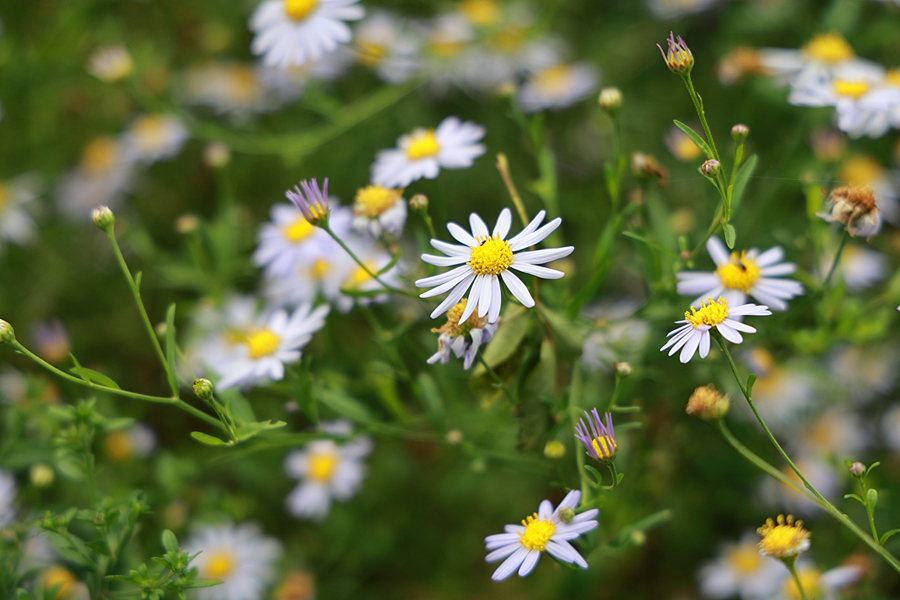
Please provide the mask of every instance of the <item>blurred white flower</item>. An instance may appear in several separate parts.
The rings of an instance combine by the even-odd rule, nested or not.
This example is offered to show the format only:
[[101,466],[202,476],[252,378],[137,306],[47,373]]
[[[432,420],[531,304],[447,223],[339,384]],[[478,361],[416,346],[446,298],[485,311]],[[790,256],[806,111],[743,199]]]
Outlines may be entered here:
[[37,225],[26,208],[27,204],[37,198],[39,182],[36,176],[31,173],[27,173],[5,181],[0,181],[0,251],[2,253],[4,241],[23,246],[27,245],[34,240],[37,230]]
[[361,63],[375,70],[379,77],[390,83],[397,84],[412,78],[421,67],[421,41],[407,30],[403,22],[394,15],[382,10],[375,10],[356,26],[354,34],[356,58]]
[[57,201],[60,209],[67,216],[76,220],[89,221],[91,210],[98,205],[104,205],[114,209],[130,186],[133,178],[134,165],[125,152],[121,142],[110,136],[98,136],[89,141],[83,150],[81,161],[77,167],[64,175],[57,189]]
[[[762,480],[758,490],[759,497],[765,505],[793,513],[801,513],[807,515],[815,514],[821,511],[818,505],[804,495],[790,488],[773,478],[767,477]],[[841,490],[841,483],[833,467],[823,459],[810,456],[800,456],[791,459],[808,481],[827,499],[833,503]],[[806,487],[796,474],[789,466],[786,465],[779,470],[802,490]]]
[[177,118],[171,115],[163,114],[147,114],[136,118],[122,136],[122,148],[127,160],[147,164],[151,164],[160,160],[170,158],[177,154],[188,137],[188,131],[184,124]]
[[758,547],[759,537],[755,531],[746,531],[737,542],[732,541],[723,543],[720,547],[717,558],[702,565],[697,574],[700,590],[704,597],[718,600],[738,596],[743,600],[767,600],[779,589],[781,580],[788,574],[779,560],[760,555]]
[[89,73],[98,79],[105,82],[117,82],[122,80],[133,72],[134,64],[130,55],[122,43],[97,49],[89,58],[87,69]]
[[673,20],[684,16],[698,13],[708,10],[717,4],[721,0],[645,0],[645,3],[652,14],[657,18],[663,20]]
[[568,107],[589,96],[600,83],[596,68],[586,63],[576,63],[574,64],[558,64],[542,68],[532,73],[518,91],[516,100],[524,113],[531,113],[547,109],[557,110]]
[[16,510],[14,504],[16,499],[17,491],[16,481],[12,473],[0,469],[0,529],[11,524],[16,515]]
[[[883,71],[883,67],[877,63],[856,58],[853,49],[841,35],[836,33],[828,33],[815,36],[800,49],[761,48],[756,56],[761,66],[771,72],[776,81],[801,88],[813,82],[837,79],[851,79],[855,77],[878,77]],[[845,74],[852,75],[845,78]]]
[[378,185],[370,185],[357,191],[353,208],[354,213],[353,228],[362,233],[368,234],[376,238],[383,233],[394,236],[399,236],[402,232],[407,216],[407,203],[403,196],[403,189],[391,189]]

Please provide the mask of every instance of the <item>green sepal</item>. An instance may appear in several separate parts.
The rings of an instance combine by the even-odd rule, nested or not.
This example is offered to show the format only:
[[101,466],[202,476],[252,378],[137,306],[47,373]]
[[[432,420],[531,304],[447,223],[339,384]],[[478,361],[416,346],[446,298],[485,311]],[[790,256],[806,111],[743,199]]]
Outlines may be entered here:
[[747,395],[751,397],[752,389],[757,379],[757,375],[755,373],[751,373],[748,377],[746,384]]

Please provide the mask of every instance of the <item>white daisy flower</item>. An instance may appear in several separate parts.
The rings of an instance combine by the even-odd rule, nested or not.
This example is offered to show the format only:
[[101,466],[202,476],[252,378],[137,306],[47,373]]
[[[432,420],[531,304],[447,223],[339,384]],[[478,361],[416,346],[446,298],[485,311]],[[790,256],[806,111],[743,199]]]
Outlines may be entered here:
[[476,158],[485,153],[486,149],[483,145],[477,143],[485,134],[485,128],[468,121],[462,123],[455,115],[444,119],[436,129],[419,128],[398,138],[398,148],[379,151],[372,167],[372,183],[390,188],[407,186],[412,182],[422,178],[435,179],[442,168],[453,169],[461,169],[470,167]]
[[894,343],[878,345],[871,344],[841,347],[835,350],[827,359],[828,372],[832,376],[829,380],[829,391],[833,393],[836,399],[843,401],[849,399],[857,403],[864,404],[891,391],[897,379],[898,369],[900,365],[900,353]]
[[569,542],[599,525],[594,518],[599,513],[599,509],[593,509],[577,514],[573,514],[582,495],[579,490],[570,491],[555,510],[549,500],[542,500],[538,512],[522,521],[522,525],[509,524],[504,527],[505,533],[487,536],[484,541],[487,552],[486,562],[494,562],[505,559],[492,575],[493,581],[502,581],[517,571],[520,577],[526,576],[535,568],[544,550],[560,561],[577,565],[584,569],[588,567],[587,562]]
[[292,66],[302,66],[310,61],[317,61],[325,54],[335,51],[339,45],[348,43],[352,38],[352,32],[346,22],[362,19],[366,10],[357,4],[358,0],[263,0],[250,18],[249,25],[255,36],[251,44],[251,53],[261,56],[265,66],[285,68]]
[[221,580],[223,584],[196,590],[197,600],[258,600],[273,581],[275,574],[275,564],[283,551],[279,540],[262,535],[257,525],[246,523],[238,526],[227,524],[207,526],[192,534],[184,544],[185,550],[191,555],[200,553],[190,565],[198,568],[200,578]]
[[404,198],[402,189],[391,189],[378,185],[370,185],[357,191],[353,208],[354,215],[353,228],[360,232],[365,233],[377,238],[383,233],[394,236],[399,236],[402,232],[407,216],[407,204]]
[[701,593],[704,597],[719,600],[738,596],[743,600],[767,600],[779,587],[780,581],[786,573],[783,566],[776,560],[769,557],[760,556],[758,545],[759,538],[755,531],[746,531],[737,542],[725,542],[720,548],[718,557],[702,565],[697,574]]
[[698,307],[703,299],[725,297],[729,304],[737,306],[745,302],[748,295],[777,311],[784,311],[787,307],[786,301],[802,293],[803,289],[799,282],[779,277],[795,272],[795,263],[782,262],[785,253],[779,245],[760,253],[757,248],[729,254],[724,245],[717,237],[713,236],[707,242],[706,247],[717,268],[713,273],[686,271],[677,273],[677,293],[696,297],[691,306]]
[[[372,439],[368,436],[360,436],[339,445],[333,440],[317,440],[306,445],[304,449],[291,452],[286,456],[284,464],[286,473],[291,477],[301,479],[300,483],[286,498],[287,509],[294,517],[322,520],[328,515],[332,501],[345,502],[358,492],[366,473],[366,466],[362,461],[372,450]],[[352,434],[352,427],[346,420],[331,423],[324,423],[320,426],[324,432],[344,436]]]
[[440,96],[452,85],[459,85],[464,81],[465,60],[475,37],[475,32],[471,24],[463,15],[456,13],[445,13],[427,22],[414,23],[414,26],[419,37],[423,40],[422,48],[421,71],[428,81],[432,92]]
[[148,114],[136,118],[122,136],[122,146],[128,160],[149,164],[163,159],[170,158],[177,154],[188,137],[188,131],[185,125],[177,118],[171,115],[161,114]]
[[812,421],[796,429],[791,441],[798,455],[807,454],[828,459],[842,459],[848,456],[856,456],[862,450],[871,445],[872,433],[865,427],[856,413],[841,408],[834,408],[824,412]]
[[392,14],[379,10],[375,10],[355,27],[354,35],[356,56],[360,63],[375,70],[379,77],[390,83],[399,84],[412,78],[421,65],[419,40],[405,31],[403,22]]
[[519,252],[544,240],[562,223],[559,217],[540,227],[546,213],[542,211],[518,234],[507,241],[512,218],[510,209],[505,208],[501,212],[491,233],[483,221],[475,212],[470,215],[471,234],[455,223],[449,223],[447,227],[451,235],[464,245],[453,245],[433,238],[431,245],[448,256],[422,255],[422,261],[441,267],[460,265],[447,272],[415,281],[417,287],[436,287],[421,294],[420,298],[429,298],[448,292],[449,294],[431,314],[431,318],[436,318],[458,303],[470,288],[469,300],[458,322],[463,324],[477,308],[479,319],[487,314],[489,323],[495,323],[501,310],[501,278],[514,297],[526,307],[532,307],[536,304],[526,286],[510,269],[546,279],[557,279],[563,277],[565,273],[539,265],[568,256],[574,250],[574,246]]
[[761,48],[757,56],[762,67],[772,73],[776,80],[782,83],[802,87],[812,81],[825,81],[841,77],[845,72],[856,77],[863,76],[877,76],[883,72],[883,67],[877,63],[856,58],[853,49],[841,35],[836,33],[828,33],[815,36],[799,50],[789,49]]
[[273,110],[298,97],[303,90],[294,80],[294,86],[289,88],[281,78],[276,86],[269,86],[268,70],[249,64],[227,61],[218,61],[192,67],[184,74],[181,93],[188,104],[208,106],[217,113],[240,116]]
[[124,45],[118,44],[97,49],[90,57],[87,67],[88,72],[99,80],[106,82],[117,82],[122,80],[132,73],[134,66],[132,59]]
[[37,230],[37,226],[30,214],[25,208],[26,204],[37,198],[38,180],[31,174],[24,174],[6,181],[0,181],[0,252],[3,248],[2,242],[6,241],[21,246],[25,246],[34,240]]
[[464,361],[464,369],[468,370],[472,365],[480,347],[488,343],[492,338],[499,326],[499,321],[492,324],[487,322],[487,318],[480,318],[475,314],[470,315],[469,319],[463,323],[459,324],[459,317],[465,310],[467,300],[463,299],[447,312],[447,322],[440,328],[434,328],[431,332],[440,334],[438,341],[439,348],[437,352],[427,360],[427,364],[433,364],[439,361],[444,365],[449,361],[451,352]]
[[671,356],[680,349],[679,361],[683,363],[689,362],[699,348],[700,357],[704,358],[708,355],[710,347],[710,330],[714,328],[727,340],[738,345],[744,340],[739,332],[756,333],[756,329],[734,319],[734,317],[771,315],[768,307],[751,304],[746,304],[731,308],[726,297],[720,297],[714,301],[710,298],[702,303],[699,310],[691,306],[691,312],[685,311],[685,320],[675,322],[685,324],[668,333],[669,341],[659,350],[663,351],[671,347],[668,355]]
[[[356,304],[364,306],[374,303],[383,303],[389,299],[389,295],[385,293],[355,296],[343,292],[374,292],[384,289],[380,283],[371,277],[368,271],[351,259],[350,263],[343,263],[350,267],[349,271],[343,271],[337,296],[327,299],[336,305],[340,312],[346,313]],[[350,239],[345,241],[360,261],[385,284],[394,287],[399,284],[399,269],[397,264],[387,269],[392,260],[391,255],[370,243],[355,243]]]
[[110,136],[98,136],[90,141],[84,148],[79,166],[64,175],[57,189],[57,201],[62,212],[73,219],[89,221],[91,210],[99,204],[115,208],[131,184],[134,173],[134,164],[126,155],[121,142]]
[[[255,297],[235,295],[226,299],[221,307],[214,305],[210,299],[203,299],[198,310],[194,313],[185,352],[189,364],[198,375],[214,378],[218,371],[218,366],[228,362],[237,351],[239,346],[253,332],[256,321],[261,318],[258,309],[258,302]],[[193,377],[185,373],[183,379],[192,381]]]
[[15,517],[16,513],[14,503],[16,498],[17,490],[16,480],[12,474],[6,471],[0,470],[0,529],[11,524]]
[[344,296],[340,290],[343,283],[358,265],[338,246],[334,251],[317,257],[312,263],[297,262],[290,273],[282,277],[266,278],[264,282],[264,294],[273,304],[281,306],[293,306],[313,302],[320,297],[330,304],[337,304],[341,300],[339,308],[344,312],[352,308],[353,302],[352,298],[347,302],[343,301]]
[[[848,290],[857,291],[867,288],[884,279],[890,271],[890,262],[884,254],[874,249],[846,244],[837,265],[837,273],[846,285]],[[834,249],[830,254],[826,253],[820,262],[820,273],[827,273],[834,259]]]
[[[865,568],[857,564],[849,564],[833,568],[823,573],[811,565],[799,560],[796,566],[799,579],[807,598],[814,598],[818,600],[837,600],[844,597],[842,590],[855,583],[861,579],[865,573]],[[768,597],[774,600],[800,600],[802,597],[796,583],[792,577],[783,577],[780,592]]]
[[310,304],[298,307],[290,316],[285,310],[277,310],[257,320],[252,331],[237,344],[232,355],[222,363],[210,366],[223,375],[216,386],[220,389],[236,386],[250,387],[280,380],[284,377],[284,365],[298,361],[301,356],[301,348],[311,340],[313,334],[324,326],[329,306],[320,306],[313,310]]
[[535,72],[529,77],[518,91],[517,96],[517,101],[524,113],[531,113],[546,109],[558,110],[572,105],[585,98],[593,92],[599,82],[596,68],[586,63],[558,64],[546,67]]

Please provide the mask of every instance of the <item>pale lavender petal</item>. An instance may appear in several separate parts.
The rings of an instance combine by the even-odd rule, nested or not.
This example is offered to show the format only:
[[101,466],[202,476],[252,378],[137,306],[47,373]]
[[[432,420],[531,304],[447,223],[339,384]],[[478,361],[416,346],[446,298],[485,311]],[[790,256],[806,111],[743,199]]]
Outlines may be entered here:
[[508,270],[501,272],[500,276],[507,287],[517,300],[527,307],[533,307],[535,303],[529,291],[523,282],[513,273]]

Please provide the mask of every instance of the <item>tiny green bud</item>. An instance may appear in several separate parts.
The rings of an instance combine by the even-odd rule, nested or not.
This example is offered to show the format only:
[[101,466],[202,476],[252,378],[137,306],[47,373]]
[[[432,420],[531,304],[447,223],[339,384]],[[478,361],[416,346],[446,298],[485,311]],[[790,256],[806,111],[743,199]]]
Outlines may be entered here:
[[621,106],[623,99],[621,91],[615,87],[606,87],[601,90],[598,100],[599,106],[605,111],[611,115],[617,113]]
[[617,362],[615,365],[617,375],[621,377],[625,377],[629,376],[632,372],[632,366],[627,362]]
[[0,320],[0,344],[7,345],[12,345],[12,343],[16,341],[15,334],[13,327],[7,322],[3,320]]
[[213,396],[213,385],[210,380],[202,378],[194,381],[193,386],[193,391],[198,398],[209,401]]
[[864,476],[866,472],[866,466],[862,463],[857,461],[852,463],[849,467],[849,472],[853,477],[860,478]]
[[744,141],[749,134],[749,129],[747,125],[741,124],[737,124],[732,127],[731,131],[731,135],[734,140],[739,143]]
[[114,215],[110,208],[104,205],[100,205],[92,210],[91,217],[94,225],[100,229],[105,231],[112,227],[115,221]]
[[552,440],[547,442],[544,449],[544,455],[548,458],[554,460],[561,458],[565,453],[565,447],[560,441]]
[[730,408],[730,399],[728,395],[717,391],[713,385],[709,385],[696,388],[690,397],[686,409],[686,413],[705,421],[715,422],[721,420],[728,412]]
[[566,506],[559,510],[558,516],[561,522],[568,523],[572,521],[575,516],[575,511],[570,507]]
[[721,171],[721,165],[719,161],[715,159],[709,159],[702,164],[700,168],[701,172],[708,177],[713,178],[717,176]]
[[423,213],[427,211],[428,205],[428,201],[427,197],[423,194],[415,194],[409,201],[409,205],[411,210],[415,212]]

